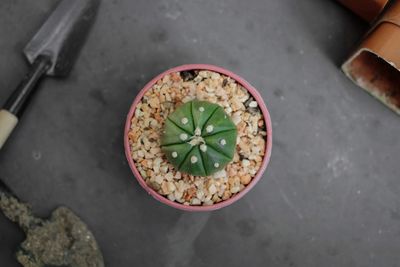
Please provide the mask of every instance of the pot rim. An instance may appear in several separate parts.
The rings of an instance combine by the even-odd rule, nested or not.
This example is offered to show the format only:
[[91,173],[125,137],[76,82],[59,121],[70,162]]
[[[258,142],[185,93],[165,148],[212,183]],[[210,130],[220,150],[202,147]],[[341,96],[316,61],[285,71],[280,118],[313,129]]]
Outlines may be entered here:
[[[261,178],[269,163],[272,150],[272,125],[269,112],[260,93],[249,83],[245,79],[230,71],[217,66],[206,64],[186,64],[169,69],[158,75],[145,85],[137,95],[132,104],[126,119],[124,134],[124,140],[125,154],[131,170],[139,183],[150,195],[160,202],[177,209],[188,211],[210,211],[219,209],[230,205],[242,198],[245,195],[254,187]],[[217,72],[233,79],[240,84],[248,91],[257,102],[260,109],[261,109],[266,126],[267,133],[265,150],[266,150],[261,166],[256,175],[244,189],[232,197],[215,204],[207,206],[191,206],[172,201],[158,193],[147,184],[137,169],[131,156],[128,134],[131,126],[131,120],[138,104],[146,92],[152,88],[155,83],[166,75],[176,72],[188,71],[191,70],[207,70]]]

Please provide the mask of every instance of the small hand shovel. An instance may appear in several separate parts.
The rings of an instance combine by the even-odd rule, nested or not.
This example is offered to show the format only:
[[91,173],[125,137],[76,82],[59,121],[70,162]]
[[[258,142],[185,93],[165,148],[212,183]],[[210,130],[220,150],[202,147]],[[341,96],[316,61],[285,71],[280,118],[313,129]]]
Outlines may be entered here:
[[60,207],[53,211],[49,220],[44,220],[33,215],[29,206],[21,202],[8,188],[0,179],[0,208],[6,217],[20,226],[24,231],[26,235],[26,239],[20,246],[16,254],[17,260],[25,267],[43,267],[54,266],[85,267],[104,267],[103,257],[96,241],[93,235],[89,230],[86,224],[79,219],[70,209],[64,207]]
[[24,50],[24,54],[32,66],[30,71],[8,99],[3,107],[0,111],[0,150],[17,124],[20,117],[29,100],[35,91],[37,83],[45,75],[59,77],[65,77],[69,74],[82,46],[96,15],[100,0],[61,0],[57,7],[33,38],[26,46]]
[[[32,65],[31,70],[14,91],[0,112],[0,149],[11,134],[31,97],[35,91],[37,82],[45,75],[60,77],[64,77],[68,75],[95,17],[99,4],[99,0],[61,0],[57,7],[42,27],[24,49],[24,54]],[[28,206],[20,202],[16,196],[0,181],[0,208],[9,219],[19,224],[28,237],[21,245],[17,255],[18,261],[25,267],[65,266],[76,267],[104,267],[102,255],[94,237],[87,227],[73,212],[66,208],[60,207],[53,212],[49,220],[43,220],[34,216]]]

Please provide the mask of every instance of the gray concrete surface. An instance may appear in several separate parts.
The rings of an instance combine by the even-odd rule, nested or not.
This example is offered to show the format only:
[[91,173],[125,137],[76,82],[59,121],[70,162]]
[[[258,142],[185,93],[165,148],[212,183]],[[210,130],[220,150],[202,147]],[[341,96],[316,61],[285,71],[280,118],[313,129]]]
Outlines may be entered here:
[[[201,1],[112,0],[104,2],[96,24],[71,76],[66,80],[45,80],[15,134],[0,155],[0,174],[7,183],[43,217],[58,205],[66,205],[80,214],[93,230],[103,250],[107,265],[112,267],[147,266],[400,266],[400,140],[400,118],[345,78],[337,68],[368,27],[363,22],[333,1],[310,0],[250,1],[233,0]],[[166,69],[184,63],[211,63],[225,67],[243,76],[261,91],[272,116],[274,135],[274,147],[270,166],[257,187],[238,203],[217,212],[197,214],[183,212],[164,206],[147,196],[134,179],[124,158],[122,135],[125,117],[131,102],[141,87],[154,76]],[[0,98],[3,102],[28,68],[20,51],[55,5],[55,0],[0,0]],[[17,267],[12,254],[24,236],[17,227],[0,215],[0,266]]]

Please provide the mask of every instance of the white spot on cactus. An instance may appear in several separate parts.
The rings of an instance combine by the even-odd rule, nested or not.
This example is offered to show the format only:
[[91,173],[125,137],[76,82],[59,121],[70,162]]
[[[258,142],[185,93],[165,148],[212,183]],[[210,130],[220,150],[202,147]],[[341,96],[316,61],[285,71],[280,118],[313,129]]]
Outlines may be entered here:
[[198,126],[195,130],[195,135],[200,136],[201,134],[201,130]]
[[206,144],[202,144],[200,145],[200,149],[202,152],[206,152],[207,150],[207,145]]
[[214,167],[217,168],[220,166],[219,163],[214,163]]
[[198,159],[196,156],[192,156],[191,159],[191,163],[193,164],[197,163]]
[[201,106],[200,108],[199,106],[199,111],[202,112],[206,111],[205,110],[205,108]]
[[188,118],[185,117],[181,119],[182,124],[186,125],[188,122]]
[[178,157],[178,153],[174,151],[175,152],[171,152],[173,153],[171,154],[173,158],[177,158]]
[[183,141],[187,140],[188,139],[188,135],[185,133],[181,133],[180,135],[180,139]]
[[225,143],[227,143],[225,139],[221,139],[220,142],[220,144],[223,146],[227,144]]
[[213,125],[208,125],[206,128],[207,133],[211,133],[214,129]]

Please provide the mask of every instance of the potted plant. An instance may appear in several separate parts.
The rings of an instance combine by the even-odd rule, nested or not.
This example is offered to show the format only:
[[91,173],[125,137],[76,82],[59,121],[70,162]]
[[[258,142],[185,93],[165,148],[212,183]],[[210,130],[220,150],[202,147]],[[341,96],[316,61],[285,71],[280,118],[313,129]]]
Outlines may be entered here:
[[173,68],[157,76],[142,89],[134,100],[127,117],[124,138],[125,151],[129,166],[141,186],[156,199],[168,205],[179,209],[191,211],[205,211],[218,209],[229,205],[243,197],[259,180],[267,167],[271,155],[272,141],[272,132],[270,116],[263,100],[258,91],[238,75],[216,66],[199,64],[193,64]]

